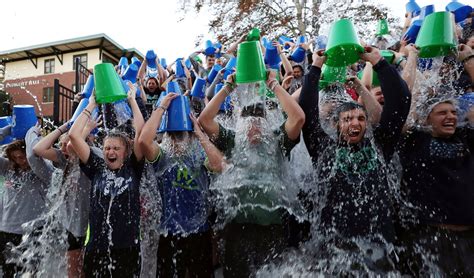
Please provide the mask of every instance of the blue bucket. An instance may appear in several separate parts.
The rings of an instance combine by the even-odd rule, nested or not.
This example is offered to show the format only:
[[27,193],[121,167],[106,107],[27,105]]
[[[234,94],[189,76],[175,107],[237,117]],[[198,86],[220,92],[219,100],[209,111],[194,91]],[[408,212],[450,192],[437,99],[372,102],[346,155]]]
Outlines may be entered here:
[[204,46],[204,53],[206,56],[213,55],[215,54],[216,50],[216,49],[214,45],[211,40],[206,40]]
[[326,49],[327,42],[328,40],[327,36],[321,35],[319,36],[317,36],[315,40],[315,49],[317,50],[322,49]]
[[[288,37],[284,36],[280,36],[278,40],[281,45],[283,46],[285,43],[286,42],[294,42],[293,40]],[[290,47],[289,45],[285,45],[284,47],[285,49],[289,49]]]
[[420,20],[424,20],[424,18],[431,14],[435,12],[435,8],[434,5],[428,5],[423,7],[422,7],[420,12],[419,19]]
[[266,48],[270,46],[268,45],[271,45],[271,41],[265,36],[261,38],[261,42],[262,46]]
[[37,119],[33,105],[15,105],[13,106],[12,129],[12,137],[19,139],[24,139],[25,136],[28,130],[32,127],[37,123]]
[[[126,80],[122,80],[122,85],[126,93],[128,94],[129,89],[128,82],[130,81]],[[132,83],[137,89],[136,93],[136,97],[140,97],[141,96],[141,92],[140,89],[139,89],[137,84],[133,83]]]
[[175,63],[176,67],[176,70],[175,75],[177,78],[186,77],[184,69],[181,60],[182,62],[183,58],[178,58]]
[[414,0],[410,0],[406,5],[406,12],[412,14],[412,17],[418,16],[421,10],[419,6]]
[[206,85],[206,80],[202,78],[196,78],[191,91],[191,96],[197,98],[202,99],[205,97]]
[[416,39],[422,24],[422,20],[414,20],[412,24],[408,29],[404,35],[407,39],[407,42],[410,43],[415,43]]
[[433,59],[429,58],[418,58],[418,62],[417,66],[419,70],[423,72],[423,71],[430,70],[432,67]]
[[456,0],[451,1],[446,7],[446,11],[452,12],[454,14],[456,23],[464,21],[473,11],[473,9],[471,6],[462,4]]
[[89,98],[91,95],[93,91],[95,86],[94,83],[94,76],[91,74],[90,74],[82,91],[83,98]]
[[193,131],[192,121],[189,116],[191,110],[189,100],[186,96],[180,95],[171,101],[169,108],[163,116],[160,125],[159,132],[164,132],[189,131]]
[[130,64],[127,68],[122,77],[123,80],[129,81],[133,83],[136,83],[137,81],[138,68],[137,67],[135,64]]
[[[5,117],[0,117],[0,128],[3,128],[7,126],[12,124],[12,121],[11,116],[3,116]],[[12,142],[13,141],[13,137],[9,135],[7,137],[6,135],[2,141],[0,141],[0,145],[8,144]]]
[[237,59],[236,57],[232,57],[227,63],[225,67],[226,70],[234,70],[234,69],[236,66]]
[[[79,117],[82,112],[87,106],[89,103],[89,99],[87,98],[83,98],[79,103],[73,115],[69,121],[69,127],[71,127],[75,121]],[[91,117],[94,118],[98,115],[99,111],[97,107],[92,111],[92,113]]]
[[305,36],[299,36],[297,39],[297,43],[298,45],[306,43],[307,41]]
[[165,58],[161,58],[160,61],[161,66],[165,69],[167,68],[167,62]]
[[273,65],[279,65],[281,61],[280,54],[279,56],[277,48],[272,45],[268,46],[265,51],[265,56],[264,58],[265,64],[272,66]]
[[212,83],[217,75],[218,73],[222,68],[219,64],[215,64],[212,68],[208,75],[207,79],[209,83]]
[[185,61],[185,66],[189,69],[191,69],[192,65],[192,64],[189,58],[188,57]]
[[291,60],[292,60],[297,63],[300,63],[304,61],[305,56],[306,52],[304,48],[300,47],[297,47],[294,51],[290,56]]
[[167,84],[166,93],[168,93],[172,92],[182,95],[182,92],[179,85],[176,81],[171,81]]
[[153,50],[148,50],[146,54],[146,60],[149,67],[153,68],[157,68],[156,60],[157,56],[154,52]]
[[120,74],[123,74],[124,70],[125,71],[129,64],[128,65],[128,61],[127,57],[124,57],[124,56],[120,58],[118,65],[120,70]]
[[132,57],[131,60],[132,64],[134,64],[138,67],[136,68],[140,68],[141,64],[141,61],[136,57]]
[[[219,111],[225,111],[223,112],[230,111],[232,107],[231,104],[231,97],[229,96],[227,96],[223,102],[222,102],[220,106]],[[216,95],[220,92],[224,85],[223,83],[220,83],[216,85],[214,93]]]

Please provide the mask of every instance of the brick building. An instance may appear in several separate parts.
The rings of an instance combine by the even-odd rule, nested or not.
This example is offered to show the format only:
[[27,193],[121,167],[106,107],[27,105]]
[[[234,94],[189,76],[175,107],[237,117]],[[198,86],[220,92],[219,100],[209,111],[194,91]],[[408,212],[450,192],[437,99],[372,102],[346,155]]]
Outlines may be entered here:
[[[76,70],[76,61],[91,71],[95,65],[104,62],[117,64],[121,56],[125,56],[130,59],[134,56],[143,61],[144,56],[134,48],[126,49],[121,46],[104,34],[99,34],[76,38],[5,51],[0,51],[0,63],[3,67],[3,87],[5,92],[11,96],[13,104],[30,104],[36,107],[37,114],[49,117],[53,116],[54,106],[61,105],[54,102],[54,82],[56,78],[61,85],[75,92],[80,91],[85,83],[85,79],[79,79]],[[79,86],[76,91],[76,82]]]

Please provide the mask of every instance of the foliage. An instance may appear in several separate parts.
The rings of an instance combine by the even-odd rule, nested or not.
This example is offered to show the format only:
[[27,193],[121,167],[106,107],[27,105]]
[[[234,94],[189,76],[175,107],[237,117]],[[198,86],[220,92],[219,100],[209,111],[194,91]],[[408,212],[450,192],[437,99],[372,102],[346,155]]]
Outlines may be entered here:
[[395,26],[398,21],[390,16],[390,10],[382,5],[371,0],[347,0],[343,1],[337,0],[277,0],[273,1],[267,0],[236,0],[232,1],[212,0],[180,0],[184,12],[201,12],[205,9],[209,11],[209,30],[222,44],[228,44],[235,41],[243,34],[255,27],[260,28],[261,34],[273,39],[283,34],[293,37],[303,34],[313,37],[319,34],[327,34],[331,22],[340,18],[351,18],[359,32],[360,37],[367,40],[374,34],[378,18],[387,18],[392,30],[396,30]]

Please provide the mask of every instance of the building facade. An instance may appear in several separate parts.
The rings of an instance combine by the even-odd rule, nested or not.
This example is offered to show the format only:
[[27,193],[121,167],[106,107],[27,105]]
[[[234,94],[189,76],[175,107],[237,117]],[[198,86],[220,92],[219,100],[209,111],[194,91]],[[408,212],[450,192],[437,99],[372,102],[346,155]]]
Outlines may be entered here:
[[61,85],[75,92],[80,92],[86,80],[77,78],[76,61],[92,72],[95,65],[105,62],[117,64],[122,55],[130,59],[134,56],[142,60],[144,56],[134,48],[125,49],[104,34],[90,36],[71,39],[67,40],[0,52],[0,63],[3,68],[3,89],[11,98],[12,105],[19,104],[29,104],[34,105],[38,116],[52,117],[55,105],[63,105],[54,101],[54,82],[56,78]]

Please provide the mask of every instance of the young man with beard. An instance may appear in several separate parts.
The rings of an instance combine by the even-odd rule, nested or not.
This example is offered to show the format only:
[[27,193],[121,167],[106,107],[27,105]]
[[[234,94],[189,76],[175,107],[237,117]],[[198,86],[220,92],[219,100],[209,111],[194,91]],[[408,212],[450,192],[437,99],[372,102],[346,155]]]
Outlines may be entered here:
[[[322,207],[319,211],[320,215],[319,232],[329,241],[333,240],[350,255],[361,254],[364,259],[364,263],[370,270],[383,272],[393,270],[393,265],[386,254],[374,259],[361,252],[354,252],[354,243],[361,239],[375,247],[394,241],[395,233],[393,223],[393,212],[387,168],[409,111],[410,95],[407,86],[395,69],[382,58],[378,49],[367,47],[361,58],[371,63],[379,77],[385,101],[379,124],[373,128],[373,141],[370,137],[370,127],[367,121],[369,115],[364,107],[353,101],[342,102],[332,109],[332,124],[337,134],[331,138],[322,128],[319,116],[319,98],[318,85],[321,73],[321,68],[325,60],[321,52],[314,52],[312,66],[305,78],[299,102],[305,113],[308,120],[303,127],[303,136],[318,176],[318,196],[325,196],[325,203],[315,205]],[[320,198],[313,201],[322,201]]]

